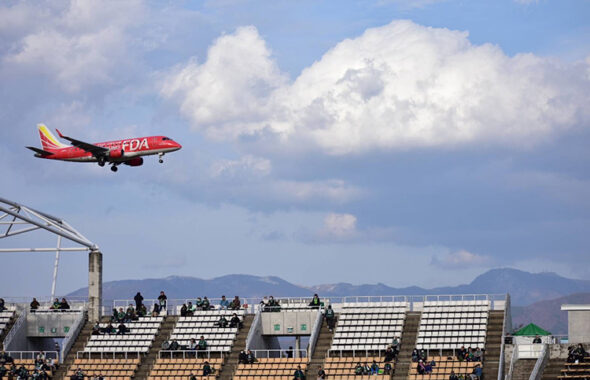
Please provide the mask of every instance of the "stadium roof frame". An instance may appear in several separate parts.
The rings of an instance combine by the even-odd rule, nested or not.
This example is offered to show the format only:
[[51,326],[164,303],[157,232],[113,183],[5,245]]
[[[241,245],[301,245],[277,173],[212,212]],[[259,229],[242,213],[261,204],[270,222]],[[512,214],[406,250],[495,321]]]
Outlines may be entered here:
[[[57,236],[57,243],[55,247],[17,248],[12,248],[0,247],[0,253],[52,252],[56,253],[55,260],[51,294],[52,299],[55,295],[60,252],[64,251],[71,252],[99,252],[99,247],[84,236],[64,220],[49,214],[15,202],[0,197],[0,240],[9,238],[13,236],[29,233],[34,231],[45,230]],[[78,245],[75,247],[62,247],[61,243],[62,237]]]

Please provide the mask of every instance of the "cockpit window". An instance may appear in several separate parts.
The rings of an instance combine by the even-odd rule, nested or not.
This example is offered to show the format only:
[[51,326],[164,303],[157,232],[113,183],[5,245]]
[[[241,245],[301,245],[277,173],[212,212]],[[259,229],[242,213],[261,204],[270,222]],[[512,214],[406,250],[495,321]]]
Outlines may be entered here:
[[171,139],[167,137],[163,137],[162,140],[162,141],[166,141],[171,140]]

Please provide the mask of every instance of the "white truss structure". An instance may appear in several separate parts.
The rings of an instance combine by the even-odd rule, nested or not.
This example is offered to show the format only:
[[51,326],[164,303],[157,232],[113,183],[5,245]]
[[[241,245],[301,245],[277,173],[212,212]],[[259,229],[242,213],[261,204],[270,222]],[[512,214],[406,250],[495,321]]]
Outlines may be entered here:
[[[21,204],[0,197],[0,243],[4,243],[5,239],[18,235],[24,234],[40,230],[45,230],[58,237],[56,247],[14,248],[9,248],[0,246],[0,253],[41,252],[56,252],[51,297],[54,298],[57,278],[60,252],[83,251],[83,252],[98,251],[99,247],[93,243],[76,230],[64,220]],[[62,238],[76,244],[76,247],[61,247]]]

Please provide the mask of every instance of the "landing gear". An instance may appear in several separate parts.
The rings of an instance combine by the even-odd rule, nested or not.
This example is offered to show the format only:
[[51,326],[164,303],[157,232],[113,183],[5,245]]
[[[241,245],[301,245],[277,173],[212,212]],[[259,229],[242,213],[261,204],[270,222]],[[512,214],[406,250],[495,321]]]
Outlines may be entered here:
[[116,172],[117,172],[118,168],[118,167],[114,165],[112,166],[111,167],[111,171]]
[[98,158],[98,164],[100,167],[104,167],[105,163],[105,158],[101,156],[101,157]]
[[159,158],[159,163],[163,163],[164,162],[163,159],[164,153],[160,153],[158,154]]

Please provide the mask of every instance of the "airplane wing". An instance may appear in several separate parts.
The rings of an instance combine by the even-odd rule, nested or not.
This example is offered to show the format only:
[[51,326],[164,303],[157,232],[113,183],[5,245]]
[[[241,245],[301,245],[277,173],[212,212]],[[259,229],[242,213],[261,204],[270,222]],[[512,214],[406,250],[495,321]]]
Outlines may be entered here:
[[71,142],[72,145],[90,153],[96,157],[100,156],[104,156],[109,150],[109,149],[85,142],[71,138],[67,136],[62,135],[60,131],[56,129],[57,132],[60,137],[67,140]]

